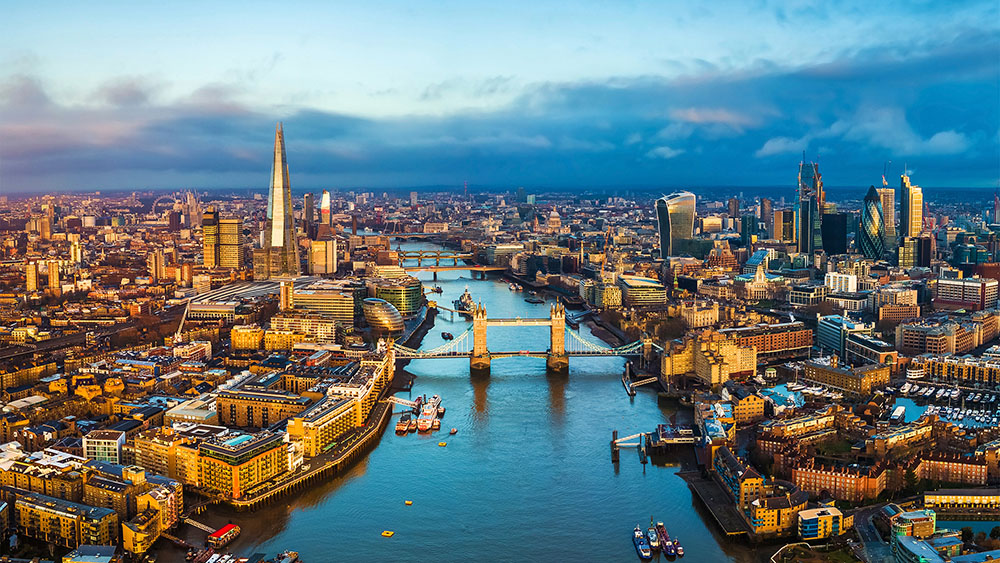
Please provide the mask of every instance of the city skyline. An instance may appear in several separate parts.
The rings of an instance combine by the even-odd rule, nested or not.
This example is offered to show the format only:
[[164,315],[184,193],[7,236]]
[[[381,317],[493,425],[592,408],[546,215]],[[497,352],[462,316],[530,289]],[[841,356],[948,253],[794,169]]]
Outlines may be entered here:
[[[400,8],[382,13],[359,7],[290,9],[280,17],[313,21],[299,30],[294,43],[280,48],[245,39],[266,24],[251,12],[246,36],[210,16],[177,33],[188,7],[168,15],[98,7],[93,44],[69,44],[82,30],[75,24],[74,7],[64,6],[44,28],[14,6],[11,46],[0,50],[7,71],[0,75],[0,134],[17,141],[0,146],[0,188],[8,193],[85,188],[247,187],[261,184],[253,166],[269,143],[264,127],[280,119],[297,132],[296,185],[305,188],[455,185],[556,187],[647,186],[666,190],[711,185],[788,185],[788,170],[803,153],[822,164],[829,186],[874,184],[886,161],[893,160],[895,177],[907,162],[915,182],[925,186],[996,186],[1000,171],[1000,114],[997,7],[987,2],[869,7],[851,2],[836,5],[690,7],[667,11],[643,3],[615,10],[614,18],[593,6],[565,29],[549,25],[560,13],[558,5],[519,10],[513,5],[476,18],[478,7],[468,7],[447,18]],[[184,40],[215,23],[214,33],[197,35],[209,45],[195,58]],[[323,22],[347,29],[343,34],[318,32]],[[160,15],[159,24],[134,22],[139,15]]]

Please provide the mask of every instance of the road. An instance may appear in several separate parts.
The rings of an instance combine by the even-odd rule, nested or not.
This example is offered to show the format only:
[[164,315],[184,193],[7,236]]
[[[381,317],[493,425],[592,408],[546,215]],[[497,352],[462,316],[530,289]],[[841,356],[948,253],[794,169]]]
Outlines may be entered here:
[[872,522],[872,517],[876,515],[883,505],[871,506],[856,512],[854,520],[854,527],[864,546],[861,555],[867,563],[879,563],[892,560],[890,545],[883,541],[879,533]]

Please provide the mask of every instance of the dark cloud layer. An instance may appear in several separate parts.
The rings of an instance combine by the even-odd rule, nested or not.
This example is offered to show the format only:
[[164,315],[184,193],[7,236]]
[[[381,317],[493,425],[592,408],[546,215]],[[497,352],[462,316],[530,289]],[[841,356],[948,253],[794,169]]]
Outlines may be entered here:
[[[907,161],[919,183],[932,186],[996,185],[1000,168],[1000,33],[970,32],[940,43],[925,43],[845,54],[834,61],[801,68],[780,68],[763,60],[751,70],[725,73],[711,67],[698,74],[671,79],[655,76],[622,77],[596,82],[532,84],[504,109],[436,117],[420,116],[372,119],[302,108],[282,112],[293,182],[299,188],[473,183],[491,185],[606,186],[789,185],[802,150],[819,159],[830,185],[867,185],[878,179],[884,160]],[[249,186],[265,183],[276,113],[235,103],[239,92],[224,84],[208,85],[180,101],[157,102],[161,84],[139,77],[123,77],[102,87],[85,107],[57,106],[35,76],[10,76],[0,86],[0,191],[48,190],[98,187]],[[462,81],[432,85],[413,97],[438,96],[450,87],[491,94],[514,87],[510,77],[498,76],[479,84]]]

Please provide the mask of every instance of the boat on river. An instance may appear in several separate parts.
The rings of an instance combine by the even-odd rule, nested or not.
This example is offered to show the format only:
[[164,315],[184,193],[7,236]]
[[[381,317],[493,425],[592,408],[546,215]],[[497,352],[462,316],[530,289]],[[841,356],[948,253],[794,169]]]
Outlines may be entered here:
[[540,304],[544,303],[544,299],[541,298],[536,296],[532,296],[525,298],[524,301],[529,303],[536,304]]
[[418,431],[423,432],[429,431],[433,428],[434,422],[438,420],[438,410],[441,400],[438,395],[434,395],[421,406],[421,410],[417,420],[417,427]]
[[658,534],[654,527],[647,528],[647,540],[651,550],[657,550],[660,548],[660,544]]
[[672,542],[663,523],[664,522],[657,522],[655,528],[659,537],[662,551],[668,556],[671,556],[675,555],[675,550]]
[[652,554],[641,527],[637,525],[634,529],[633,534],[633,542],[637,553],[641,559],[646,560],[652,559]]
[[408,412],[402,414],[399,420],[396,425],[395,430],[398,433],[405,433],[408,431],[410,424],[412,418],[410,413]]
[[453,340],[454,336],[452,333],[448,332],[442,332],[441,335],[443,340]]

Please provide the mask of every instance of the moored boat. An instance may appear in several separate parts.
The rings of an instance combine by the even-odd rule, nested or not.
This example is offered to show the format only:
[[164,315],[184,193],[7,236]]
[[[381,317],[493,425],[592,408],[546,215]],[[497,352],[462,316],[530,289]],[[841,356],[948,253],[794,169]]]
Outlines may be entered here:
[[417,429],[422,432],[426,432],[431,430],[438,419],[438,410],[441,400],[438,395],[434,395],[421,406],[420,414],[417,420]]
[[683,556],[684,554],[684,549],[676,538],[673,540],[675,551],[678,556]]
[[397,433],[406,433],[409,429],[411,418],[411,414],[407,412],[402,414],[399,420],[396,425],[395,429]]
[[651,550],[657,550],[660,548],[660,544],[657,531],[654,527],[647,528],[647,540]]
[[662,551],[668,556],[672,556],[676,553],[672,542],[664,526],[663,522],[657,522],[655,528],[659,536]]
[[651,551],[640,526],[637,525],[633,531],[633,542],[637,553],[642,560],[649,560],[653,557]]

